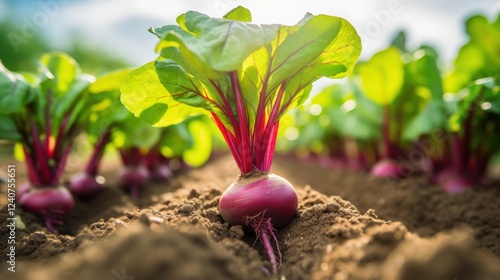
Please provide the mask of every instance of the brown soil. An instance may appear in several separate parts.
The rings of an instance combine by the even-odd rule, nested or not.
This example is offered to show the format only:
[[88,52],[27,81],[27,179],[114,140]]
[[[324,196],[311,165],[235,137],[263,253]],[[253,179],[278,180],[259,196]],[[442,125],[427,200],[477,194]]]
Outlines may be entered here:
[[[74,212],[68,216],[58,235],[49,233],[39,218],[18,208],[16,212],[22,219],[27,228],[16,231],[16,273],[9,272],[5,261],[8,231],[4,224],[0,229],[0,279],[35,279],[39,280],[80,279],[104,280],[181,279],[358,279],[389,280],[500,279],[500,189],[472,190],[456,195],[448,195],[436,187],[427,185],[423,179],[409,179],[394,183],[374,179],[365,174],[330,170],[317,165],[284,158],[276,158],[272,171],[290,180],[296,186],[300,203],[297,217],[288,225],[277,232],[283,263],[277,276],[267,276],[266,269],[269,265],[254,234],[244,232],[240,226],[231,226],[224,222],[218,213],[217,206],[221,193],[236,178],[237,170],[230,157],[226,156],[212,161],[202,168],[181,174],[165,184],[153,184],[143,191],[140,201],[133,202],[125,192],[115,188],[112,179],[105,191],[90,200],[78,200]],[[4,222],[7,216],[5,187],[1,189],[0,218]],[[104,170],[107,177],[113,177],[116,166],[109,162]],[[23,174],[21,164],[17,164],[19,177]]]

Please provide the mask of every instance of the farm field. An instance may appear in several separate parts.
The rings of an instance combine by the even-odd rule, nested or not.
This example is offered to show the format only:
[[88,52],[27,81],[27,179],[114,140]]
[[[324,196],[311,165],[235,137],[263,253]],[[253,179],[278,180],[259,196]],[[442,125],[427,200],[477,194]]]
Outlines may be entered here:
[[143,1],[42,0],[37,2],[0,0],[0,222],[0,279],[41,280],[228,279],[319,280],[500,280],[500,3],[493,0],[474,2],[463,0],[424,1],[394,0],[315,2],[292,0],[286,3],[275,1],[192,0],[167,4],[159,0]]
[[[372,178],[364,173],[335,171],[313,164],[294,161],[284,157],[277,157],[273,171],[288,177],[297,189],[301,201],[297,218],[289,225],[279,231],[278,237],[284,260],[277,279],[283,275],[288,279],[328,279],[332,276],[348,279],[449,279],[460,275],[465,279],[497,279],[500,259],[499,220],[500,194],[498,188],[483,190],[471,190],[452,196],[418,178],[406,179],[390,187],[385,180]],[[58,236],[48,232],[39,218],[27,212],[18,210],[27,228],[19,232],[17,279],[86,279],[104,276],[111,278],[114,270],[121,275],[122,271],[139,279],[237,279],[268,279],[261,267],[265,264],[260,246],[256,246],[255,235],[244,234],[240,226],[230,226],[218,215],[217,204],[224,187],[234,180],[234,166],[229,155],[225,155],[210,161],[205,167],[180,174],[166,184],[153,184],[138,202],[132,201],[129,196],[111,183],[102,194],[89,200],[77,201],[76,211],[69,215]],[[104,174],[112,175],[115,163],[107,161]],[[2,214],[4,220],[6,205],[2,200]],[[407,260],[403,265],[397,260],[402,256]],[[2,229],[2,239],[6,238],[7,231]],[[9,276],[8,272],[3,272],[2,278]]]

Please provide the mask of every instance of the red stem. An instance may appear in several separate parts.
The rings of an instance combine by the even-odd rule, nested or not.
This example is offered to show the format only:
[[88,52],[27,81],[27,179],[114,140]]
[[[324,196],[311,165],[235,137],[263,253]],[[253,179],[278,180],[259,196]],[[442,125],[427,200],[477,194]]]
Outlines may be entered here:
[[279,122],[277,121],[274,125],[269,137],[269,143],[265,152],[264,164],[263,169],[262,171],[269,172],[271,168],[275,148],[276,144],[276,140],[279,126]]
[[240,153],[242,161],[241,171],[243,175],[251,172],[253,168],[252,163],[252,152],[250,143],[251,139],[250,136],[248,118],[242,95],[239,81],[237,71],[231,71],[229,74],[231,82],[233,92],[235,100],[239,127],[234,127],[235,130],[239,129],[240,140],[238,149]]
[[266,99],[267,87],[271,74],[270,70],[272,65],[272,60],[271,58],[268,67],[269,71],[266,74],[265,78],[263,82],[263,86],[259,96],[259,102],[257,110],[256,117],[252,139],[254,154],[254,162],[263,162],[263,143],[262,139],[264,139],[264,133],[266,122],[266,113],[265,109],[266,105]]
[[43,146],[39,137],[38,131],[33,121],[30,122],[31,136],[33,139],[33,145],[34,151],[36,155],[36,159],[33,161],[37,163],[36,165],[36,169],[41,177],[41,184],[44,185],[50,184],[51,180],[51,176],[48,164],[49,164],[49,159],[43,148]]
[[110,141],[111,137],[111,127],[108,127],[104,132],[99,138],[94,148],[93,152],[89,161],[86,167],[85,172],[91,175],[96,176],[98,172],[99,164],[104,154],[105,148],[107,144]]
[[53,185],[58,185],[63,174],[65,166],[66,166],[67,159],[71,150],[71,147],[74,140],[74,137],[70,137],[68,144],[64,149],[57,162],[56,171],[56,173],[51,183]]
[[394,159],[395,155],[394,154],[394,150],[391,142],[390,119],[390,107],[385,105],[384,109],[383,120],[382,129],[382,133],[383,141],[385,149],[385,157],[389,159]]
[[23,150],[25,157],[25,161],[27,165],[27,170],[29,182],[30,181],[35,187],[43,185],[39,177],[38,173],[31,157],[33,155],[27,149],[25,145],[23,145]]
[[463,127],[463,131],[461,147],[461,164],[463,169],[465,169],[465,167],[469,165],[469,163],[471,155],[470,153],[471,147],[470,148],[471,139],[472,121],[474,116],[474,112],[477,108],[473,105],[464,121]]
[[120,154],[124,165],[129,166],[136,166],[141,164],[142,156],[141,158],[140,149],[137,147],[131,147],[127,148],[124,148],[120,149]]
[[133,147],[132,150],[133,148],[134,165],[140,165],[142,160],[141,153],[140,154],[140,149],[137,147]]
[[482,178],[480,177],[484,177],[487,175],[488,167],[491,157],[491,156],[492,155],[483,153],[481,156],[478,156],[477,171],[477,177]]
[[285,84],[281,84],[276,100],[270,114],[263,134],[260,140],[262,149],[259,156],[261,160],[260,162],[255,162],[255,165],[262,171],[269,172],[272,162],[277,134],[278,114],[282,99],[285,89]]
[[130,162],[128,154],[125,148],[121,148],[120,150],[119,148],[119,153],[121,158],[124,165],[128,165],[129,160]]
[[452,147],[453,153],[452,151],[453,164],[453,168],[456,173],[457,174],[461,174],[465,171],[464,168],[462,158],[463,160],[463,154],[462,156],[463,150],[464,150],[462,146],[463,144],[460,140],[458,133],[454,132],[452,134],[451,132]]
[[[71,148],[78,133],[78,129],[75,125],[71,125],[64,139],[59,143],[60,147],[56,147],[55,152],[53,156],[53,159],[55,163],[54,172],[54,176],[52,180],[52,184],[55,185],[59,184],[65,168],[66,166],[67,159],[71,150]],[[63,146],[63,141],[66,140],[67,142],[65,146]],[[69,114],[67,118],[69,121]],[[65,126],[68,125],[66,121]],[[62,151],[59,149],[63,149]]]
[[224,138],[226,143],[227,143],[231,153],[238,167],[242,165],[240,156],[237,149],[234,135],[225,127],[215,113],[212,112],[211,115],[217,126],[221,132]]
[[50,158],[52,155],[53,151],[50,150],[50,137],[52,132],[51,125],[50,109],[51,103],[52,91],[50,88],[47,93],[47,105],[45,109],[45,135],[44,144],[46,153]]
[[484,149],[481,145],[476,148],[476,149],[474,153],[475,164],[473,166],[469,166],[469,170],[471,170],[471,173],[477,178],[485,177],[487,172],[488,165],[491,158],[491,154],[489,154],[485,151],[489,148]]
[[232,108],[224,93],[222,91],[219,86],[217,86],[211,79],[210,81],[211,83],[217,91],[223,102],[224,113],[227,115],[231,123],[231,125],[234,129],[235,136],[238,140],[240,138],[239,131],[239,130],[235,129],[238,127],[237,122],[235,118],[233,113]]
[[158,145],[155,145],[148,151],[144,159],[146,167],[149,169],[153,168],[153,167],[159,163],[160,159],[159,153],[160,153]]
[[61,149],[63,148],[63,143],[67,137],[64,136],[66,136],[65,133],[69,120],[70,116],[68,113],[64,118],[60,125],[55,143],[54,154],[58,154],[61,153]]

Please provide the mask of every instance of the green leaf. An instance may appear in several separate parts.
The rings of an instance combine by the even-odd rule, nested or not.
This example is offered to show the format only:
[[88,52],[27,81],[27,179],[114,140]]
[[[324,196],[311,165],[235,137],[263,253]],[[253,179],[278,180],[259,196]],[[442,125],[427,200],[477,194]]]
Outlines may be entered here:
[[[499,88],[496,84],[495,80],[491,78],[479,79],[472,85],[459,92],[458,94],[454,95],[452,100],[450,102],[455,105],[451,107],[453,111],[449,119],[449,126],[450,130],[456,132],[461,131],[463,124],[472,111],[474,114],[474,118],[481,118],[477,115],[483,111],[487,111],[482,108],[483,103],[487,102],[491,104],[492,100],[494,104],[497,102],[499,93]],[[488,110],[491,110],[492,106],[488,106]],[[489,112],[495,113],[495,109]]]
[[119,100],[120,94],[120,89],[126,76],[130,73],[131,69],[127,68],[110,72],[100,76],[90,85],[87,106],[90,113],[91,122],[87,127],[87,133],[91,135],[97,136],[96,139],[107,129],[115,124],[124,120],[130,113]]
[[156,51],[160,53],[163,58],[172,60],[174,61],[187,72],[194,76],[198,77],[207,81],[216,79],[221,76],[221,72],[213,69],[210,65],[205,62],[202,57],[191,49],[190,45],[195,45],[198,39],[192,34],[177,26],[168,31],[168,28],[163,27],[164,36],[160,42],[156,45]]
[[89,88],[90,94],[100,94],[110,92],[116,94],[116,97],[118,97],[120,89],[122,85],[125,78],[132,70],[131,68],[124,68],[107,73],[98,77],[92,84]]
[[431,133],[445,128],[447,117],[445,108],[443,102],[439,100],[433,100],[428,103],[425,108],[421,111],[405,126],[402,134],[405,141],[412,141],[417,140],[420,136],[425,135],[431,134]]
[[188,149],[193,146],[194,141],[192,135],[191,135],[187,125],[187,121],[174,125],[163,128],[163,136],[160,143],[161,149],[163,155],[170,158],[175,157],[182,157],[182,154]]
[[269,85],[269,89],[274,89],[285,80],[292,78],[294,75],[298,79],[302,80],[301,84],[310,83],[320,77],[338,78],[345,77],[350,71],[359,56],[361,49],[361,44],[354,28],[346,20],[336,17],[321,15],[315,16],[307,15],[298,26],[292,28],[286,27],[280,27],[279,36],[287,36],[283,41],[280,37],[272,44],[279,44],[274,47],[276,51],[271,69],[272,74]]
[[[185,101],[187,98],[182,96],[180,93],[186,92],[188,96],[192,96],[195,101],[189,100],[190,104],[201,104],[203,101],[189,90],[183,88],[184,84],[191,90],[196,90],[190,82],[191,81],[182,70],[182,69],[174,64],[167,62],[157,62],[158,67],[155,67],[155,63],[151,62],[129,73],[125,80],[121,89],[121,101],[125,107],[137,117],[141,117],[144,111],[158,104],[164,104],[164,109],[160,115],[160,118],[151,116],[147,114],[142,116],[145,121],[155,126],[165,126],[180,123],[187,117],[194,114],[199,114],[203,111],[197,108],[182,105],[178,99]],[[171,94],[166,87],[175,92]],[[162,76],[161,81],[158,75]],[[159,74],[157,73],[158,68]]]
[[188,32],[197,35],[196,40],[185,36],[179,38],[186,46],[190,50],[205,64],[209,65],[212,70],[227,72],[237,69],[250,54],[264,45],[266,45],[275,38],[279,26],[273,25],[259,25],[238,21],[215,19],[194,11],[190,11],[178,18],[178,24]]
[[168,25],[164,26],[155,28],[151,27],[148,30],[149,32],[157,36],[160,40],[164,38],[165,36],[173,31],[174,32],[180,33],[185,32],[180,26],[176,25]]
[[0,113],[0,139],[2,139],[15,142],[15,141],[19,141],[22,139],[15,122],[11,115],[8,115]]
[[73,109],[80,104],[86,104],[86,97],[84,97],[87,89],[90,85],[95,79],[93,76],[86,74],[80,74],[76,76],[71,84],[64,93],[59,96],[52,96],[51,99],[52,104],[51,104],[54,116],[58,119],[62,119],[66,114],[70,114],[75,115],[76,113]]
[[403,53],[407,52],[406,45],[407,40],[407,36],[405,31],[399,31],[396,36],[395,36],[391,42],[391,45],[398,48],[402,53]]
[[[320,122],[325,122],[325,119],[328,119],[328,125],[323,128],[329,135],[339,135],[360,140],[372,140],[377,138],[380,133],[381,114],[379,108],[358,91],[346,85],[332,85],[324,89],[312,99],[311,104],[320,105],[322,109],[319,118]],[[323,141],[327,141],[325,138]]]
[[155,69],[161,83],[168,91],[173,99],[186,104],[190,106],[203,108],[207,110],[211,110],[211,105],[204,97],[204,86],[194,77],[185,72],[179,65],[170,61],[156,61],[155,63]]
[[[95,79],[93,76],[82,73],[77,62],[72,58],[66,54],[57,52],[43,54],[39,62],[39,70],[40,82],[35,91],[36,113],[36,117],[41,124],[45,127],[50,125],[54,134],[57,134],[58,129],[55,129],[60,126],[65,118],[70,118],[67,127],[75,126],[81,129],[88,123],[90,112],[86,109],[88,98],[88,87]],[[48,107],[50,111],[50,123],[46,124],[46,111]]]
[[430,92],[434,100],[442,100],[443,91],[441,74],[437,64],[436,59],[433,54],[429,54],[423,50],[418,50],[414,55],[414,60],[410,62],[408,66],[409,70],[409,75],[411,79],[416,85],[426,87]]
[[161,129],[154,127],[142,120],[136,117],[131,114],[129,114],[126,119],[115,125],[119,132],[113,134],[113,141],[117,147],[122,148],[138,147],[147,149],[153,147],[160,140],[161,134]]
[[41,71],[47,78],[43,84],[42,91],[52,90],[55,95],[65,95],[72,85],[77,76],[81,72],[79,66],[75,60],[66,54],[54,52],[45,54],[41,57],[40,62]]
[[393,47],[389,47],[389,48],[376,54],[367,62],[359,65],[359,73],[362,80],[362,87],[367,97],[382,106],[388,106],[393,102],[400,92],[403,85],[404,77],[404,72],[403,63],[401,58],[401,54],[397,48]]
[[500,16],[490,23],[486,17],[477,15],[468,19],[466,23],[466,30],[469,36],[469,40],[460,50],[454,62],[454,68],[446,78],[444,85],[446,91],[455,93],[462,89],[475,80],[486,77],[495,76],[498,78],[500,71],[500,54],[498,51],[500,48]]
[[203,122],[199,120],[193,120],[189,121],[187,125],[190,133],[193,139],[193,145],[189,148],[184,151],[183,156],[183,160],[190,165],[196,167],[200,166],[207,162],[210,157],[212,149],[212,139],[210,130],[208,126]]
[[250,10],[241,6],[239,6],[229,11],[225,16],[224,14],[223,19],[239,21],[246,22],[251,22],[252,18]]
[[0,113],[5,114],[19,113],[25,110],[29,101],[30,91],[31,90],[30,85],[26,79],[21,75],[16,73],[12,73],[7,69],[0,62]]

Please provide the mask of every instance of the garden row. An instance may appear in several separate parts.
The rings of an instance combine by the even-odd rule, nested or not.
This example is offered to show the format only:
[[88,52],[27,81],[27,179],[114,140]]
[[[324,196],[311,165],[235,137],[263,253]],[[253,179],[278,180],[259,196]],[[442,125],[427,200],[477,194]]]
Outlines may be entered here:
[[377,53],[368,60],[357,64],[346,83],[331,85],[312,98],[310,103],[291,114],[283,131],[287,140],[282,144],[281,149],[297,152],[302,157],[313,158],[335,168],[370,171],[372,175],[393,179],[419,175],[426,175],[430,182],[442,186],[447,192],[460,192],[472,187],[488,187],[492,184],[488,171],[500,154],[500,90],[499,86],[500,70],[500,17],[490,23],[484,16],[473,16],[466,21],[466,28],[469,40],[460,50],[453,64],[449,67],[441,67],[438,52],[426,44],[412,51],[405,45],[406,35],[402,32],[394,39],[390,47]]
[[[500,56],[496,51],[500,43],[486,38],[500,38],[499,20],[491,24],[483,17],[473,17],[467,23],[470,40],[459,53],[452,73],[443,78],[438,66],[438,54],[427,45],[415,51],[406,50],[403,34],[390,47],[354,67],[361,52],[361,41],[354,28],[344,19],[332,16],[308,14],[294,26],[252,24],[250,10],[238,6],[221,19],[215,19],[197,12],[188,12],[179,16],[176,24],[149,30],[160,39],[156,47],[158,58],[136,69],[122,69],[97,77],[82,73],[76,61],[63,53],[47,53],[40,58],[38,73],[15,73],[0,67],[0,138],[16,142],[16,156],[26,162],[28,179],[17,191],[17,202],[43,218],[49,230],[57,232],[56,226],[74,206],[73,196],[86,197],[96,195],[103,188],[104,180],[99,175],[99,165],[107,147],[117,149],[125,166],[118,173],[118,183],[137,199],[140,189],[151,179],[164,180],[172,176],[172,170],[186,165],[199,166],[206,162],[212,152],[212,144],[221,140],[213,131],[218,128],[240,171],[240,177],[221,196],[218,208],[223,219],[230,224],[243,226],[256,232],[271,263],[271,271],[276,273],[281,260],[274,228],[288,224],[297,214],[298,198],[292,185],[285,179],[269,173],[279,133],[294,141],[279,145],[292,151],[303,151],[355,169],[371,169],[372,174],[393,179],[424,172],[452,193],[474,185],[488,185],[485,175],[490,158],[499,151],[500,101],[498,79]],[[84,170],[73,177],[67,187],[60,185],[68,157],[82,134],[93,147]],[[280,119],[290,110],[306,102],[312,89],[312,83],[321,78],[343,78],[352,73],[348,84],[331,86],[316,96],[301,110],[296,110],[280,129]],[[207,122],[205,115],[210,116],[214,123]]]

